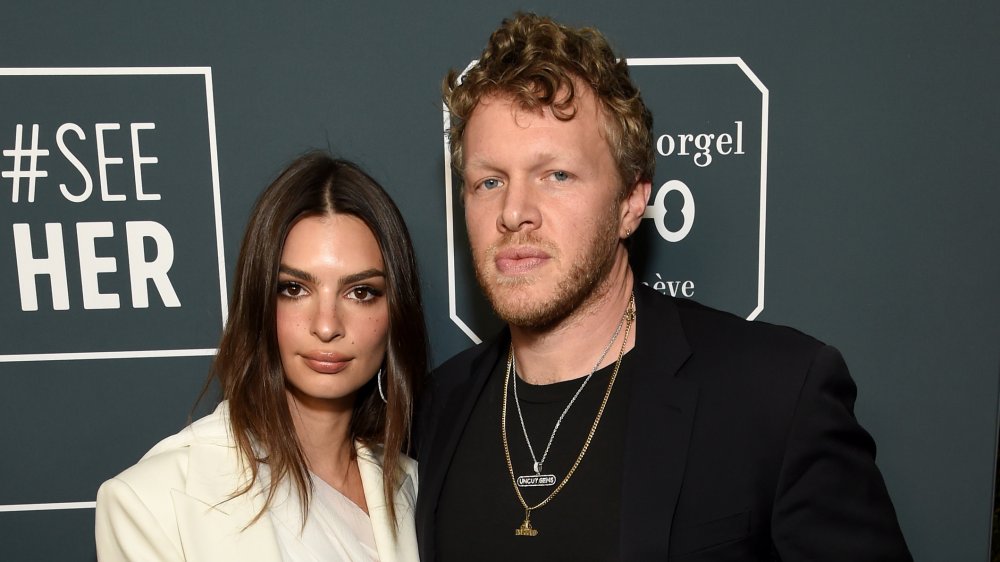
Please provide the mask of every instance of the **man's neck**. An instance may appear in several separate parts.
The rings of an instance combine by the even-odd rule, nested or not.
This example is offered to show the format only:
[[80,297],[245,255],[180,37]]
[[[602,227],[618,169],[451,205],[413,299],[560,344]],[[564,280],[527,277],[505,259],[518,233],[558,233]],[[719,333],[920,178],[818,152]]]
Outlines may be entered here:
[[[610,341],[625,313],[632,294],[633,276],[626,262],[613,268],[608,277],[595,290],[590,298],[563,320],[551,328],[540,331],[510,326],[518,375],[524,380],[533,384],[548,384],[580,378],[617,361],[625,334],[624,324],[614,341]],[[635,337],[634,323],[624,344],[626,352],[634,345]],[[609,349],[600,364],[596,364],[605,348]]]

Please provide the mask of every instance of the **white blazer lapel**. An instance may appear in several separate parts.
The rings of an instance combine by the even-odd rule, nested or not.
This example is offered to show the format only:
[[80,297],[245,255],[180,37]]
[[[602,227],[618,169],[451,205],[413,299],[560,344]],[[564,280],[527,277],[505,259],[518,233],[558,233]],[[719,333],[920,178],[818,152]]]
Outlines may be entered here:
[[271,520],[266,513],[251,525],[253,518],[260,512],[264,498],[258,486],[244,494],[231,498],[236,482],[246,482],[246,475],[239,465],[235,447],[212,444],[195,444],[190,449],[187,485],[185,491],[175,490],[172,494],[183,549],[189,561],[212,561],[281,560]]
[[403,471],[403,479],[399,488],[394,495],[396,518],[395,533],[385,500],[380,451],[376,452],[358,443],[356,447],[358,456],[358,463],[368,509],[380,562],[406,562],[418,560],[414,512],[416,500],[416,484],[415,471]]

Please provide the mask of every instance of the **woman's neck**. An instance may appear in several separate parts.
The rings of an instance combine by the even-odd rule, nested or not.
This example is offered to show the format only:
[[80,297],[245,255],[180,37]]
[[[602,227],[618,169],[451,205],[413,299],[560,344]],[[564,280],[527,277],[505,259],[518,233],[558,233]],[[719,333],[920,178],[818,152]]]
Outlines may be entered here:
[[338,401],[323,400],[305,397],[289,391],[287,395],[290,414],[294,425],[298,441],[310,471],[367,511],[353,441],[350,434],[350,428],[353,411],[353,399]]

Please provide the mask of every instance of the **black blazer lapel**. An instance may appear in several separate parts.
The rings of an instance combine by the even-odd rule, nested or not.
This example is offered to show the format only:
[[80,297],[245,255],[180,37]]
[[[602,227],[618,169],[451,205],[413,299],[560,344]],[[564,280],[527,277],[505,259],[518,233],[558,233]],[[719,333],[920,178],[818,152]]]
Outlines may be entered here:
[[430,436],[423,438],[419,454],[419,485],[416,515],[417,533],[421,560],[434,560],[434,526],[437,504],[456,449],[472,411],[492,371],[509,345],[510,337],[509,332],[505,328],[500,334],[486,343],[480,353],[469,364],[468,375],[461,379],[463,373],[457,372],[467,364],[460,361],[453,366],[446,364],[433,374],[444,379],[434,388],[432,398],[432,421],[425,430],[429,430]]
[[636,286],[637,323],[636,344],[632,352],[637,354],[633,363],[636,367],[630,395],[625,447],[624,476],[622,485],[621,554],[622,560],[642,560],[667,559],[672,521],[682,483],[698,394],[698,385],[675,377],[692,352],[684,336],[677,308],[672,301],[643,286]]

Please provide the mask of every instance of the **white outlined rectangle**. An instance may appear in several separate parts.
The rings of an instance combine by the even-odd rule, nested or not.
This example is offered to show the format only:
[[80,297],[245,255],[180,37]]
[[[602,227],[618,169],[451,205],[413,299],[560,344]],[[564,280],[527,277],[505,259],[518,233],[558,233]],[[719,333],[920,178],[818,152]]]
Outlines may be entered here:
[[89,502],[74,502],[52,503],[28,504],[22,504],[0,505],[0,513],[39,511],[72,510],[70,509],[93,509],[97,506],[94,500]]
[[767,174],[769,121],[769,90],[741,57],[679,57],[675,58],[626,58],[628,66],[736,65],[762,95],[761,108],[761,142],[759,196],[760,213],[758,239],[757,303],[753,311],[747,316],[748,320],[755,320],[764,309],[765,293],[764,289],[765,281]]
[[[213,197],[220,298],[220,306],[222,325],[226,323],[228,311],[227,282],[226,278],[221,209],[221,195],[217,148],[213,85],[211,67],[73,67],[27,68],[0,68],[0,76],[121,76],[200,75],[204,77]],[[215,354],[215,349],[167,349],[163,350],[137,350],[60,353],[8,354],[0,355],[0,363],[38,361],[106,359],[198,356]]]

